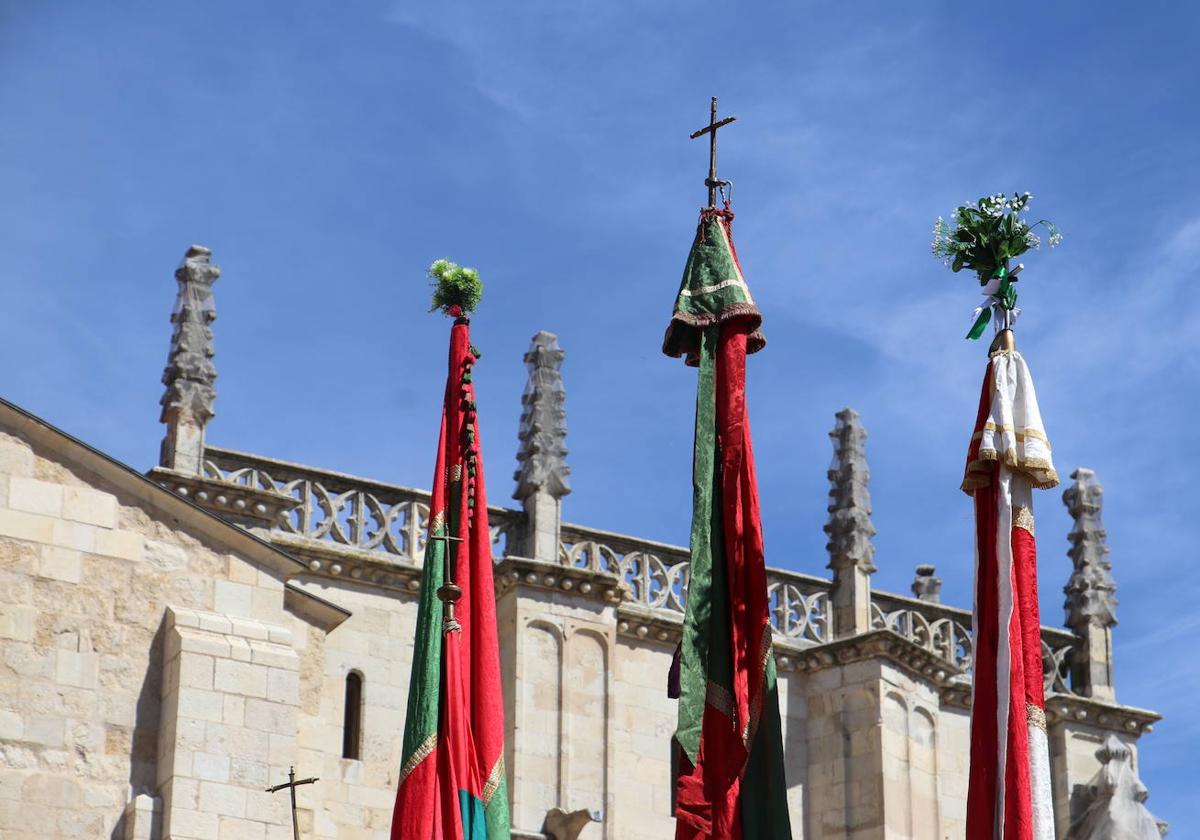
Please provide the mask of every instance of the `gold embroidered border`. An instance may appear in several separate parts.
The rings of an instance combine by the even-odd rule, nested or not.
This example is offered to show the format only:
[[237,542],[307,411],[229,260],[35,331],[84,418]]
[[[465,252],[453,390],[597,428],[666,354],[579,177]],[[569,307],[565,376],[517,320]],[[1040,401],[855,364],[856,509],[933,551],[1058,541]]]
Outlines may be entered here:
[[1022,505],[1016,507],[1014,511],[1013,527],[1022,529],[1027,531],[1031,536],[1035,535],[1035,526],[1034,517],[1031,509],[1026,506]]
[[426,738],[418,747],[404,764],[400,774],[399,783],[402,784],[407,777],[424,759],[430,755],[436,746],[437,740],[437,734],[433,733]]
[[745,747],[748,751],[760,720],[766,687],[766,670],[769,658],[772,654],[772,628],[769,623],[764,628],[759,666],[763,678],[763,682],[755,700],[751,705],[749,718],[743,730],[742,738]]
[[706,689],[706,704],[710,706],[724,714],[732,720],[734,717],[734,710],[733,699],[728,690],[712,681],[708,681]]
[[1027,722],[1037,728],[1045,732],[1047,728],[1047,723],[1045,710],[1031,703],[1026,703],[1027,718]]
[[451,481],[457,481],[461,480],[463,468],[461,464],[454,464],[451,469]]
[[1032,486],[1038,489],[1049,489],[1059,485],[1059,477],[1051,462],[1047,459],[1035,458],[1019,459],[1013,450],[1005,450],[1002,454],[993,449],[980,448],[977,459],[968,463],[961,489],[968,492],[974,489],[988,486],[990,482],[987,473],[987,468],[991,462],[1001,462],[1013,469],[1024,473],[1030,480]]
[[438,535],[440,531],[444,528],[446,520],[445,511],[439,511],[430,519],[430,536]]
[[1028,437],[1040,440],[1046,443],[1048,449],[1052,448],[1046,435],[1042,432],[1034,428],[1028,428],[1018,431],[1011,425],[1007,424],[996,424],[991,421],[986,421],[983,428],[973,435],[972,440],[981,439],[985,431],[998,432],[1002,433],[1007,432],[1012,432],[1016,440],[1021,441]]
[[504,778],[505,770],[503,755],[501,755],[490,771],[482,791],[482,801],[485,808],[489,805],[491,799],[498,789]]

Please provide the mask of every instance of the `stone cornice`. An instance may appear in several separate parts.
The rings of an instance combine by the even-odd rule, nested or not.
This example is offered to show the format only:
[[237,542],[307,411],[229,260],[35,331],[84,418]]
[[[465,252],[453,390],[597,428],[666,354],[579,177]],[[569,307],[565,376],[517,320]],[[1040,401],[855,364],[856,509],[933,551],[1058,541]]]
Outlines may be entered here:
[[1071,695],[1051,694],[1046,697],[1046,714],[1048,724],[1086,724],[1104,729],[1140,735],[1151,732],[1155,723],[1162,719],[1162,715],[1152,711],[1089,698]]
[[380,552],[363,550],[330,542],[319,542],[304,537],[273,531],[270,536],[272,543],[282,550],[296,557],[306,568],[300,575],[361,584],[415,595],[420,590],[422,567],[414,563],[400,563],[392,561],[392,556]]
[[494,571],[496,594],[498,598],[510,591],[529,589],[558,592],[609,605],[617,605],[629,597],[628,586],[613,574],[523,557],[507,556],[496,564]]
[[156,467],[147,472],[147,477],[204,509],[230,520],[253,527],[271,528],[283,514],[295,507],[299,500],[278,493],[238,484],[201,477],[161,467]]
[[801,649],[792,648],[795,653],[785,652],[785,647],[777,643],[777,666],[780,671],[817,672],[829,667],[873,659],[883,659],[901,668],[911,675],[938,687],[954,685],[961,677],[962,673],[933,652],[925,649],[889,630],[874,630],[863,634]]
[[[1138,735],[1151,732],[1154,724],[1162,718],[1160,714],[1147,710],[1069,694],[1049,693],[1045,699],[1046,722],[1052,726],[1056,724],[1084,724],[1107,730]],[[971,687],[969,681],[942,689],[941,698],[943,704],[969,710],[971,703]]]

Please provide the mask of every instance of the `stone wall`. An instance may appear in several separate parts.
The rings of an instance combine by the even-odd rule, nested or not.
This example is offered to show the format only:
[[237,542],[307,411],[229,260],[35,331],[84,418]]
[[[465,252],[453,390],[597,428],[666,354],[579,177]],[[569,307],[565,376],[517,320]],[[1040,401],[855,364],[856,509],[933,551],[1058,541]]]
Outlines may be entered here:
[[[309,627],[307,641],[300,652],[302,684],[299,719],[298,776],[320,776],[319,783],[299,790],[300,822],[306,837],[363,840],[388,837],[397,784],[418,601],[411,595],[384,591],[348,581],[341,584],[312,581],[301,584],[305,589],[351,609],[352,615],[330,635]],[[346,678],[355,671],[363,680],[361,759],[343,758],[343,725],[345,720]]]
[[[167,606],[256,618],[278,625],[291,622],[283,610],[282,583],[229,552],[189,533],[182,525],[52,452],[36,450],[26,439],[0,430],[0,723],[0,835],[13,840],[78,837],[124,839],[127,826],[126,803],[137,794],[157,794],[159,776],[156,760],[161,751],[163,671],[168,645]],[[252,838],[256,835],[223,828],[223,814],[188,836]],[[179,773],[203,774],[203,759],[176,754]]]

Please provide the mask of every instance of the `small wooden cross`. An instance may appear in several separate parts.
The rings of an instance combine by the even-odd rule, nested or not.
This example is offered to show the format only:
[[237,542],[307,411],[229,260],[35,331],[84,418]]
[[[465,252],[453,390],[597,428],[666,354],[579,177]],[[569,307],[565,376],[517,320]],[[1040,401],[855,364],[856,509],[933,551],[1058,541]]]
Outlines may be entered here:
[[726,186],[730,182],[718,180],[716,172],[716,133],[719,128],[729,124],[736,120],[736,116],[731,116],[717,121],[717,97],[711,97],[710,123],[705,127],[690,134],[690,139],[695,139],[705,134],[709,134],[710,144],[710,154],[709,173],[705,182],[708,189],[708,207],[715,207],[717,190],[720,186]]
[[319,777],[314,777],[297,781],[295,777],[294,767],[290,767],[288,777],[290,781],[265,789],[269,793],[274,793],[285,788],[290,789],[292,820],[294,840],[299,840],[300,837],[298,828],[297,815],[297,808],[295,788],[300,785],[311,784],[317,782]]

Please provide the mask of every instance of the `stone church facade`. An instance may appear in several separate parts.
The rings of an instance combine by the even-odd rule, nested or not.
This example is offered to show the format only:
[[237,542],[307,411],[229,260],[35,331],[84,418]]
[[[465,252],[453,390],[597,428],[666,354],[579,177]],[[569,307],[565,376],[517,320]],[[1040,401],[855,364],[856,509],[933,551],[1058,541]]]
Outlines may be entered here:
[[[167,429],[159,465],[143,475],[0,399],[0,835],[13,840],[79,837],[118,840],[261,840],[292,837],[287,793],[266,793],[289,773],[320,778],[297,791],[302,838],[387,838],[399,764],[429,493],[210,445],[204,437],[214,407],[213,284],[220,274],[205,248],[192,247],[176,274],[179,289],[161,413]],[[569,490],[561,352],[553,335],[539,332],[525,358],[529,370],[517,459],[517,508],[492,508],[513,837],[654,840],[673,836],[670,776],[675,703],[666,697],[666,676],[681,627],[688,558],[684,548],[562,522],[560,503]],[[865,431],[849,408],[836,417],[830,498],[828,578],[772,569],[769,576],[793,830],[796,837],[935,840],[964,837],[970,693],[970,612],[940,603],[934,569],[920,566],[911,596],[874,591]],[[1066,629],[1043,628],[1047,711],[1058,837],[1097,840],[1131,813],[1158,832],[1136,775],[1141,740],[1160,716],[1116,701],[1110,642],[1116,606],[1095,475],[1080,468],[1063,496],[1073,518]]]

